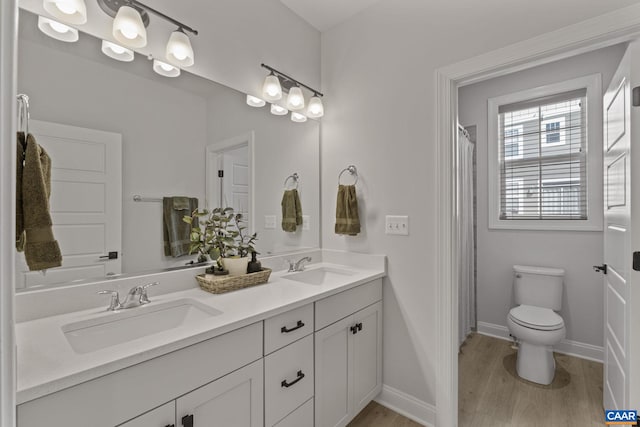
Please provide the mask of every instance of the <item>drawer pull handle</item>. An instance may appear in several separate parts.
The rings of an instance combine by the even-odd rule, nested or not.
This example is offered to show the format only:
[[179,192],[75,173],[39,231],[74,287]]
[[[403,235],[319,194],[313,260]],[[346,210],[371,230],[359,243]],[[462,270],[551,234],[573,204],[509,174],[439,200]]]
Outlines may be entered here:
[[289,333],[301,328],[305,326],[305,324],[303,321],[299,320],[298,320],[296,326],[290,329],[289,329],[285,326],[284,325],[281,329],[281,333]]
[[285,387],[287,388],[292,386],[301,380],[305,377],[305,375],[300,369],[297,373],[297,378],[291,382],[287,382],[287,380],[283,380],[281,383],[281,387]]
[[351,330],[352,334],[355,334],[363,329],[363,327],[362,323],[358,323],[350,327],[350,332]]
[[193,427],[194,425],[194,415],[192,414],[193,415],[189,415],[182,417],[181,421],[183,427]]

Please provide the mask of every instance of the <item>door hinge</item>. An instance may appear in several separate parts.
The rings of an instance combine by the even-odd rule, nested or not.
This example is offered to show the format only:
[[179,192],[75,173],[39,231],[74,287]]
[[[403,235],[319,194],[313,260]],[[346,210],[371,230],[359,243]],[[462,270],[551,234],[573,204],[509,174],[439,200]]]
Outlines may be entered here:
[[224,176],[224,170],[218,170],[218,176],[219,178],[223,178]]
[[632,88],[632,106],[636,107],[640,106],[640,86],[639,86]]
[[632,266],[633,270],[638,271],[640,271],[640,252],[636,251],[637,252],[633,252],[632,261]]

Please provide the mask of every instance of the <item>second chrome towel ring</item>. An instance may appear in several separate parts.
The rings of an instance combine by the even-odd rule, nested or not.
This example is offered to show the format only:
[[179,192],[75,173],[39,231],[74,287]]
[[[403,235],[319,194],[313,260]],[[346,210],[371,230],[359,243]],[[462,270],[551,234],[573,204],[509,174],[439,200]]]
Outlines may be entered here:
[[349,172],[355,180],[352,185],[356,185],[358,181],[358,176],[357,169],[355,165],[349,165],[349,166],[341,171],[338,178],[338,184],[341,185],[341,179],[342,175],[346,172]]
[[293,180],[293,182],[295,185],[294,189],[298,189],[299,179],[299,177],[298,173],[292,173],[294,174],[290,175],[285,179],[284,184],[285,189],[287,189],[287,184],[289,180]]

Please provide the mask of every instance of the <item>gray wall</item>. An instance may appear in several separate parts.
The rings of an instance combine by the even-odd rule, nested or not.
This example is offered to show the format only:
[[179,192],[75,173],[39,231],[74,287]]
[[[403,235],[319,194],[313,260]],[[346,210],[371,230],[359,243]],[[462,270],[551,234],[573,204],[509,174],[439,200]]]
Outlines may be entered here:
[[[624,52],[625,45],[619,45],[465,87],[459,89],[459,119],[462,125],[477,125],[477,226],[477,321],[506,327],[506,317],[512,305],[512,266],[516,264],[558,267],[566,269],[565,284],[561,314],[567,327],[567,339],[597,346],[603,346],[603,304],[602,275],[594,273],[592,266],[601,264],[603,259],[603,232],[498,230],[488,228],[488,178],[487,102],[489,98],[601,72],[603,91],[607,87]],[[589,194],[602,194],[602,188],[589,188]],[[597,135],[598,147],[602,147],[602,137]]]

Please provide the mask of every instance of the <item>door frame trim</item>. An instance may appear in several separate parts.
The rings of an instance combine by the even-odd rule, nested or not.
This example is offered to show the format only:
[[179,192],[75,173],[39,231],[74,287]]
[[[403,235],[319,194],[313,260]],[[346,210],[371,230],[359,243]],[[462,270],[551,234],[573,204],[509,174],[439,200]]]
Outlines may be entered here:
[[640,36],[640,3],[620,9],[496,50],[440,68],[435,71],[436,99],[435,133],[436,143],[436,182],[438,207],[437,222],[436,305],[437,332],[436,393],[436,427],[457,427],[458,395],[457,331],[458,327],[458,240],[455,197],[457,184],[455,148],[457,137],[457,119],[458,113],[457,96],[459,87],[512,73],[631,40]]

